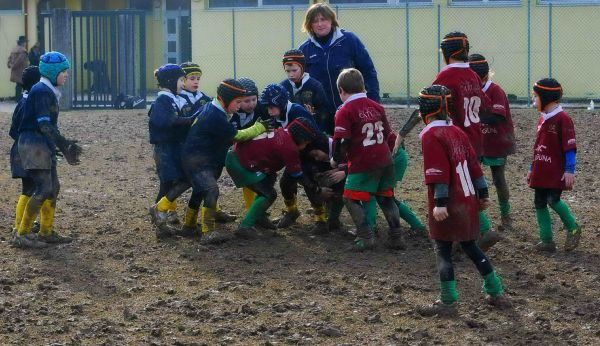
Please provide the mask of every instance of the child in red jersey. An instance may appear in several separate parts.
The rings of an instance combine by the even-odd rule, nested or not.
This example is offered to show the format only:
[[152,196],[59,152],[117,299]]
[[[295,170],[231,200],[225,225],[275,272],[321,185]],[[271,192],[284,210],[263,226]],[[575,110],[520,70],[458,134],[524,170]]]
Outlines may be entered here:
[[482,90],[487,95],[491,102],[491,110],[489,116],[481,118],[481,126],[483,141],[482,163],[491,168],[494,185],[496,189],[501,216],[502,225],[504,229],[512,229],[512,220],[510,216],[509,191],[505,176],[505,168],[507,160],[507,156],[515,153],[516,148],[515,143],[514,128],[507,96],[501,87],[491,80],[491,75],[489,71],[489,65],[484,56],[477,54],[471,54],[469,57],[469,64],[472,70],[476,72],[481,79],[483,87]]
[[456,303],[458,296],[452,261],[452,242],[459,242],[463,250],[474,263],[484,280],[483,287],[488,296],[488,302],[493,305],[507,306],[508,302],[503,294],[503,287],[489,260],[476,243],[479,233],[478,210],[487,208],[490,204],[486,182],[478,160],[466,134],[453,124],[449,117],[452,107],[452,100],[449,89],[440,85],[433,85],[422,90],[419,96],[420,113],[426,127],[420,134],[423,154],[425,182],[428,188],[429,222],[430,237],[435,243],[440,281],[440,300],[429,306],[421,308],[419,312],[425,316],[456,313]]
[[[469,43],[467,36],[460,32],[451,32],[445,36],[440,45],[447,66],[442,69],[436,77],[432,84],[442,85],[450,89],[455,104],[450,115],[454,124],[466,133],[478,157],[482,156],[482,145],[481,118],[489,113],[490,101],[482,90],[480,77],[470,68],[468,61]],[[501,240],[500,235],[491,229],[491,224],[485,213],[480,212],[480,247],[485,251]]]
[[534,200],[541,241],[535,246],[535,250],[551,252],[556,251],[548,205],[559,215],[567,231],[567,235],[564,247],[565,251],[572,251],[579,245],[581,234],[581,229],[578,225],[567,204],[561,198],[562,190],[571,190],[573,186],[576,161],[576,142],[573,121],[558,103],[562,96],[562,87],[555,79],[545,78],[534,84],[533,102],[540,114],[538,122],[533,161],[527,179],[530,187],[536,191]]
[[398,207],[395,203],[393,189],[395,185],[394,167],[391,158],[391,154],[387,143],[387,139],[391,131],[384,109],[381,105],[367,98],[362,74],[358,70],[351,68],[342,71],[338,77],[337,84],[341,99],[344,103],[335,115],[334,142],[334,164],[344,161],[348,161],[348,172],[343,195],[346,206],[357,228],[357,236],[354,242],[354,248],[360,251],[374,248],[374,234],[367,223],[362,205],[370,200],[371,195],[375,195],[378,203],[384,214],[389,226],[387,246],[392,249],[404,249],[405,245],[400,226]]

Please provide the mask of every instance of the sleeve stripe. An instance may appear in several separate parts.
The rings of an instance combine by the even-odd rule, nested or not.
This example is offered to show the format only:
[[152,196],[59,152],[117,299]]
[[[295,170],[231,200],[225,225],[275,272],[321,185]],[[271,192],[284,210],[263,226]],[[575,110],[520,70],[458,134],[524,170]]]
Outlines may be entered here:
[[50,122],[51,120],[52,119],[48,116],[40,116],[42,117],[38,117],[37,120],[38,124],[39,122],[43,122],[45,121]]

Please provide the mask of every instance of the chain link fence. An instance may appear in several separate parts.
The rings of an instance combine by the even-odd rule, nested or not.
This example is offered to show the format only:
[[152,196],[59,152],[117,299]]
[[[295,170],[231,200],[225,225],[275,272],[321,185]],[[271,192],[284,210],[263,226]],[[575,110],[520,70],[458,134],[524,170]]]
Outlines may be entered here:
[[[600,69],[594,67],[600,52],[598,41],[600,26],[596,23],[600,15],[600,5],[575,6],[542,5],[533,0],[523,0],[520,6],[500,6],[456,7],[438,4],[431,6],[391,6],[375,8],[361,7],[334,7],[341,27],[356,33],[366,46],[377,69],[384,102],[413,103],[421,88],[430,84],[439,70],[445,66],[438,44],[445,34],[452,31],[462,31],[470,37],[471,53],[482,53],[489,61],[494,80],[504,88],[512,101],[529,102],[532,84],[537,80],[550,76],[563,84],[565,100],[584,102],[600,98]],[[255,80],[260,88],[286,78],[280,63],[285,50],[298,47],[308,37],[301,29],[306,7],[291,7],[282,9],[222,10],[192,10],[193,58],[203,67],[203,89],[212,94],[211,86],[228,77],[249,77]]]

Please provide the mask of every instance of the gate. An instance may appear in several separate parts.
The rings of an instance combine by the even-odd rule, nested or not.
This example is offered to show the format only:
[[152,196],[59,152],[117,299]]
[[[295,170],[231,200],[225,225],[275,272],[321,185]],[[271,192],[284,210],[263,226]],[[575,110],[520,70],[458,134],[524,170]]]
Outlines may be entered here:
[[[72,108],[110,108],[126,96],[134,96],[137,100],[137,107],[145,105],[146,99],[146,78],[145,15],[144,11],[132,10],[118,10],[114,11],[71,11],[71,36],[72,48],[71,67],[69,81],[73,86]],[[51,13],[40,13],[39,35],[46,51],[52,50],[52,35],[53,21]]]

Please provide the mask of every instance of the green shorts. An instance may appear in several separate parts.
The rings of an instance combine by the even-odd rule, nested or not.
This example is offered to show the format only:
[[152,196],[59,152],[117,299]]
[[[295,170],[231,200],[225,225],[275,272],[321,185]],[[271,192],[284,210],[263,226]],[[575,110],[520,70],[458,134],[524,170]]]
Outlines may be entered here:
[[506,164],[507,158],[505,157],[487,157],[483,156],[485,157],[481,157],[481,162],[482,164],[487,166],[492,167],[502,166]]
[[394,165],[390,165],[386,167],[367,172],[353,173],[348,174],[344,188],[344,197],[356,200],[367,201],[370,199],[371,195],[378,195],[388,197],[393,197],[393,189],[396,183],[394,171]]
[[234,182],[237,188],[243,187],[255,184],[266,178],[266,174],[262,172],[257,172],[251,171],[242,166],[237,156],[233,151],[231,147],[226,155],[225,165],[228,173]]

